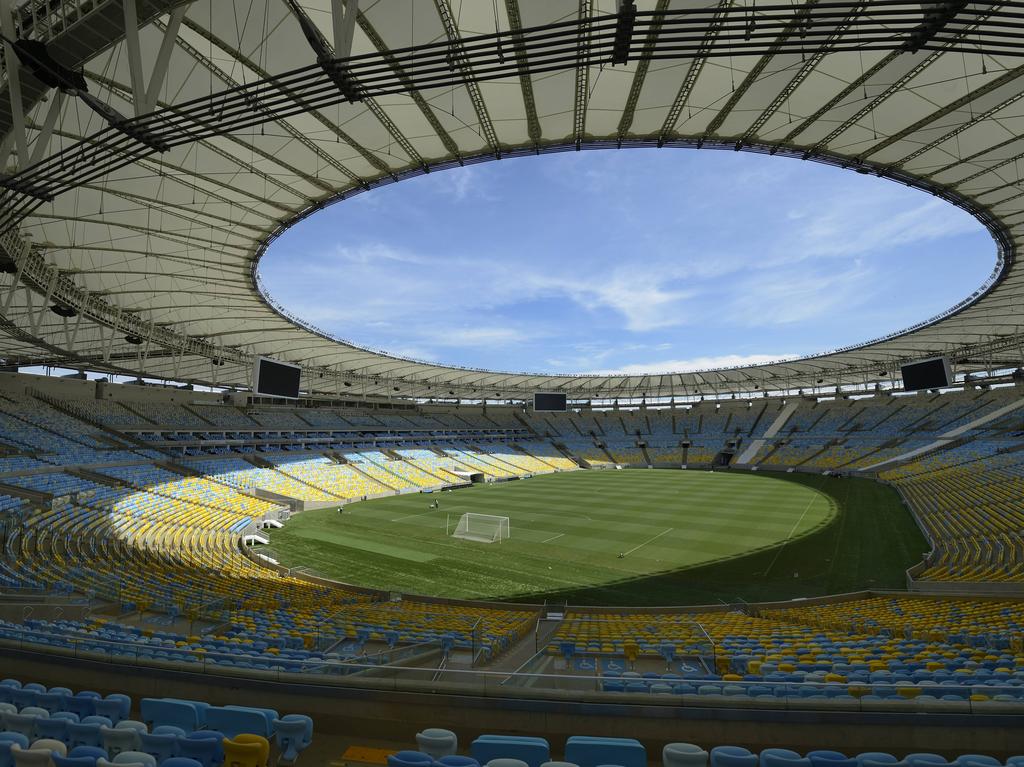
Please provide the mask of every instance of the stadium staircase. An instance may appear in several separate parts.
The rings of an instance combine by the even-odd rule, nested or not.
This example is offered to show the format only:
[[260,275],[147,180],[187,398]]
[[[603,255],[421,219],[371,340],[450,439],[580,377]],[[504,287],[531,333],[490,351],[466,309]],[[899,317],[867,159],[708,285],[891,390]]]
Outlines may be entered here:
[[[448,484],[452,482],[452,478],[443,476],[434,471],[431,466],[422,464],[418,462],[402,456],[402,459],[423,473],[428,475],[437,479],[439,484]],[[429,448],[430,451],[441,457],[451,458],[437,448]],[[350,463],[354,468],[358,468],[357,463]]]
[[556,440],[551,440],[552,446],[570,460],[574,462],[578,466],[583,469],[587,469],[591,468],[589,462],[575,455],[568,446],[563,443]]
[[211,421],[200,414],[196,409],[190,408],[187,404],[183,404],[182,408],[189,413],[197,418],[201,422],[206,424],[215,429],[223,427],[218,427]]
[[0,494],[27,500],[37,505],[42,506],[49,507],[52,503],[54,496],[49,493],[34,490],[4,483],[0,483]]
[[304,480],[289,473],[266,459],[256,455],[244,455],[244,460],[259,468],[271,469],[302,485],[309,487],[332,498],[340,500],[344,500],[342,497],[310,482]]
[[897,447],[904,442],[904,438],[895,438],[888,440],[843,464],[836,468],[844,469],[855,463],[863,461],[871,456]]
[[64,473],[84,479],[93,483],[114,488],[124,488],[131,487],[130,483],[124,480],[86,469],[77,468],[64,469]]
[[534,427],[532,423],[523,416],[520,412],[516,411],[514,414],[515,419],[527,430],[530,435],[541,439],[544,435],[540,434]]
[[601,450],[611,463],[616,464],[623,463],[613,455],[608,448],[605,442],[595,439],[595,446]]
[[58,400],[32,388],[26,388],[26,394],[42,402],[67,416],[90,425],[112,438],[122,447],[126,441],[134,448],[146,450],[154,450],[153,446],[141,440],[129,433],[123,432],[113,428],[100,421],[75,410]]
[[469,444],[468,447],[477,454],[478,459],[483,459],[483,462],[487,462],[504,471],[516,474],[522,473],[522,468],[500,458],[500,457],[489,452],[477,445]]
[[[394,492],[398,492],[407,485],[409,481],[388,467],[388,461],[376,461],[367,457],[367,463],[372,465],[379,469],[386,476],[373,475],[362,469],[357,462],[348,465],[372,481]],[[404,460],[404,458],[392,450],[380,450],[381,453],[395,460]]]
[[543,464],[555,470],[554,466],[542,457],[533,454],[525,448],[516,443],[508,443],[511,449]]
[[756,434],[758,427],[768,408],[767,402],[763,402],[762,405],[749,430],[750,435]]
[[833,448],[843,443],[841,439],[829,439],[821,449],[807,456],[793,464],[793,467],[799,467],[808,464],[813,464],[817,458],[827,453]]
[[155,426],[163,426],[166,424],[162,424],[145,415],[142,411],[132,406],[133,403],[125,402],[120,402],[121,406],[148,424],[152,424]]
[[880,462],[859,469],[861,473],[876,472],[883,468],[892,468],[898,465],[934,452],[945,450],[963,443],[963,436],[1024,406],[1024,397],[974,420],[955,428],[940,435],[932,442],[922,447]]
[[[390,492],[398,492],[401,485],[397,480],[394,486],[378,475],[372,474],[360,466],[359,462],[349,462],[347,465],[357,474],[365,478],[371,482]],[[399,479],[393,473],[385,469],[377,463],[367,459],[368,463],[379,469],[396,480]]]
[[[753,440],[744,452],[737,457],[734,465],[750,465],[764,446],[767,440],[776,436],[790,419],[799,406],[799,401],[791,401],[785,406],[761,438]],[[755,423],[755,428],[751,428],[751,434],[755,433],[756,426],[767,407],[766,405]]]

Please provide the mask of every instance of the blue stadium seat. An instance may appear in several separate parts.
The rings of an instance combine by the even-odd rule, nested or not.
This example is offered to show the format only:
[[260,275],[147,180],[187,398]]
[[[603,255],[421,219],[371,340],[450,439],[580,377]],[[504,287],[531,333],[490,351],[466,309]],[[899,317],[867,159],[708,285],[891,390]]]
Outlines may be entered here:
[[[313,733],[313,720],[308,716],[296,714],[290,714],[272,721],[275,739],[280,755],[280,759],[283,764],[293,764],[301,752],[311,744]],[[450,754],[442,753],[430,753],[433,757],[437,758]],[[457,746],[457,740],[451,750],[453,754]]]
[[404,750],[387,756],[387,767],[431,767],[435,761],[428,755],[418,751]]
[[184,738],[179,738],[177,743],[178,755],[199,761],[203,767],[216,767],[223,762],[223,734],[215,731],[198,731]]
[[710,754],[710,767],[759,767],[759,757],[753,754],[745,748],[732,746],[719,746],[712,748]]
[[550,760],[550,748],[547,740],[537,737],[490,735],[481,735],[473,741],[470,748],[471,756],[481,764],[486,764],[494,759],[503,758],[519,759],[531,767],[537,767]]
[[582,767],[596,767],[603,764],[616,764],[622,767],[646,767],[647,761],[646,751],[643,745],[636,739],[580,736],[572,736],[566,741],[565,759]]

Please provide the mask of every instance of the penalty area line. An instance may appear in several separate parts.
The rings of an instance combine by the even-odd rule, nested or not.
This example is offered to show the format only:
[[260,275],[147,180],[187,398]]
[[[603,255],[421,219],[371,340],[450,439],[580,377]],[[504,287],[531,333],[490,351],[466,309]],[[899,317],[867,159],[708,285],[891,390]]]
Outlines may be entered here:
[[783,550],[788,544],[813,504],[818,499],[817,495],[811,497],[807,505],[804,509],[800,516],[794,524],[787,536],[779,547],[770,565],[764,572],[764,576],[768,575],[774,567]]
[[427,515],[435,513],[439,510],[433,509],[427,512],[409,515],[397,518],[391,519],[390,522],[396,522]]
[[542,541],[541,540],[541,544],[550,542],[556,540],[556,539],[565,535],[565,533],[564,532],[555,535],[549,538]]
[[631,554],[657,539],[674,530],[674,528],[668,528],[666,530],[623,553],[623,557]]

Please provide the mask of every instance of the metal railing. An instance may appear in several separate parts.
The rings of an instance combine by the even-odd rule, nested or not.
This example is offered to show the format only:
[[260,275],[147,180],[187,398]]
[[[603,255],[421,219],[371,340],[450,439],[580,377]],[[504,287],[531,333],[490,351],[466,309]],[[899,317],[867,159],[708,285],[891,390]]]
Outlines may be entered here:
[[[452,692],[492,697],[547,698],[700,708],[738,706],[770,709],[979,714],[1024,714],[1024,701],[1017,699],[1022,687],[1012,684],[957,685],[937,683],[933,686],[893,683],[844,683],[686,680],[645,680],[639,673],[603,674],[599,662],[591,674],[550,673],[545,671],[493,671],[435,666],[395,665],[400,653],[415,647],[420,652],[431,649],[418,646],[347,659],[281,660],[277,666],[246,666],[246,656],[235,653],[198,652],[81,637],[44,637],[27,629],[0,639],[0,651],[17,650],[112,664],[121,669],[131,666],[297,684],[335,685],[407,692]],[[962,700],[941,699],[941,695],[955,695]],[[169,657],[150,657],[162,652]]]

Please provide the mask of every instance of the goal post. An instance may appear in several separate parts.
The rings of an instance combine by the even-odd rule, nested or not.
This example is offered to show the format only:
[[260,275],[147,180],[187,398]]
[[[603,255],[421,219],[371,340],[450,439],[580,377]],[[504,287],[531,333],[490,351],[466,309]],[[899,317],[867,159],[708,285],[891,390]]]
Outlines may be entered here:
[[468,512],[462,514],[451,536],[457,538],[474,541],[488,543],[500,542],[510,537],[510,525],[508,516],[500,516]]

